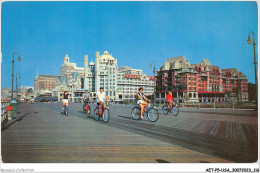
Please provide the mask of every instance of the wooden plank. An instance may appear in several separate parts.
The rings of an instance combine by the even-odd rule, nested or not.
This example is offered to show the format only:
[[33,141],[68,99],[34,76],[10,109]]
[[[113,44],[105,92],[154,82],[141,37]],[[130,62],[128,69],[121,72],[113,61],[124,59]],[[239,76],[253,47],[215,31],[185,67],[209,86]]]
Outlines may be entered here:
[[213,131],[210,132],[210,135],[215,136],[216,136],[217,133],[221,123],[219,122],[221,121],[216,121],[215,128],[211,130]]
[[232,129],[232,137],[230,138],[237,139],[238,138],[238,134],[236,128],[236,124],[238,124],[233,122],[231,123]]
[[196,126],[194,126],[196,127],[191,130],[195,132],[200,132],[201,128],[203,128],[206,124],[207,126],[208,121],[207,123],[207,120],[202,120],[201,123],[200,123]]
[[248,124],[243,123],[241,124],[246,137],[247,141],[250,143],[255,140],[257,139],[255,135],[254,136],[254,132],[253,134],[252,131],[250,129],[250,125]]
[[223,137],[224,139],[225,135],[226,127],[227,122],[220,121],[220,124],[218,129],[217,130],[216,136],[219,137]]
[[228,122],[226,123],[225,134],[225,138],[228,138],[229,137],[230,125],[229,126],[230,122]]
[[228,122],[229,129],[228,132],[228,138],[231,139],[232,139],[233,135],[232,126],[233,123],[232,122]]
[[258,125],[256,124],[251,124],[251,126],[254,131],[254,133],[258,134]]
[[195,119],[188,119],[188,121],[187,119],[183,125],[182,129],[185,130],[190,130],[194,127],[194,123],[195,125],[200,123],[202,121]]
[[212,130],[213,125],[214,127],[215,121],[208,121],[207,125],[206,125],[201,129],[201,133],[209,135],[210,130]]
[[193,131],[194,128],[200,124],[202,120],[200,119],[194,119],[192,122],[192,124],[190,124],[190,131]]
[[245,134],[242,127],[241,122],[240,124],[239,122],[237,127],[240,135],[240,140],[245,141],[247,141]]
[[179,126],[184,120],[180,118],[176,118],[178,119],[175,119],[174,124],[173,122],[172,127],[178,128],[178,124]]
[[212,127],[209,132],[208,135],[210,135],[210,136],[214,134],[214,133],[217,129],[218,128],[220,123],[218,122],[220,121],[214,121],[214,125],[213,123]]

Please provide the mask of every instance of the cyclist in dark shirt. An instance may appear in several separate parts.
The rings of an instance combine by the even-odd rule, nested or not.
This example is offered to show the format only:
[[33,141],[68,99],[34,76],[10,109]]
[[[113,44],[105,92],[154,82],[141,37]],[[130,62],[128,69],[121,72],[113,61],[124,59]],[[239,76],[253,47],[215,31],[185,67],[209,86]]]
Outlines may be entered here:
[[68,102],[70,98],[67,92],[68,91],[65,91],[62,98],[63,100],[63,104],[62,109],[64,112],[64,109],[65,103],[68,108]]
[[[82,98],[84,102],[84,109],[88,103],[89,105],[90,100],[92,100],[91,96],[90,98],[90,93],[88,93],[88,90],[85,90],[85,92],[82,97]],[[88,109],[88,111],[89,111],[89,110]]]

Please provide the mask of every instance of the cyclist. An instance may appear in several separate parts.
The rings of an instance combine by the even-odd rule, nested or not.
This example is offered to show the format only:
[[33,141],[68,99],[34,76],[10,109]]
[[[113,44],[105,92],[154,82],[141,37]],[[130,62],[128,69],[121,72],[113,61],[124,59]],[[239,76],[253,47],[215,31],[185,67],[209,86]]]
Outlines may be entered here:
[[31,98],[30,103],[33,104],[34,104],[34,98]]
[[170,106],[170,110],[172,111],[172,100],[175,100],[173,97],[171,92],[167,92],[166,99],[167,104]]
[[[101,112],[101,116],[103,114],[104,106],[104,101],[105,97],[106,99],[109,103],[109,98],[107,97],[105,92],[104,91],[103,87],[100,87],[100,93],[99,91],[97,95],[98,103],[97,103],[99,107],[99,115]],[[102,113],[101,111],[102,109]]]
[[[87,104],[89,104],[90,100],[92,100],[91,96],[90,98],[90,93],[88,93],[88,90],[85,90],[85,92],[82,97],[82,98],[84,102],[84,110]],[[88,109],[88,111],[89,111],[89,110]]]
[[143,89],[141,86],[138,90],[140,91],[137,93],[137,104],[140,106],[141,110],[141,117],[139,118],[143,119],[143,111],[145,111],[145,110],[148,105],[148,103],[144,100],[150,101],[152,100],[147,99],[143,93]]
[[68,91],[64,91],[64,93],[62,97],[63,101],[62,111],[64,111],[64,109],[65,103],[68,109],[68,102],[70,98],[67,92]]

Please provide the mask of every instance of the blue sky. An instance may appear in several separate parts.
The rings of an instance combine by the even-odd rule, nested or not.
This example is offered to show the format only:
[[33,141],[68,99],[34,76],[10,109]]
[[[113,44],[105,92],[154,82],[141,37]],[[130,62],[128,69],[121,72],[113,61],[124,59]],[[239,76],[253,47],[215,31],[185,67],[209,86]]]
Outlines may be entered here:
[[248,33],[252,30],[258,39],[257,16],[257,7],[256,2],[4,2],[2,6],[1,33],[1,49],[3,58],[1,76],[1,86],[11,87],[11,68],[12,54],[16,51],[20,53],[22,62],[15,62],[15,73],[21,73],[21,84],[27,86],[32,85],[38,69],[38,74],[48,74],[59,75],[64,56],[67,52],[71,61],[82,67],[84,54],[88,55],[93,61],[96,50],[102,53],[106,50],[118,59],[118,66],[126,65],[134,68],[143,69],[146,74],[152,75],[152,71],[149,67],[150,62],[156,62],[156,68],[160,68],[168,57],[184,56],[192,63],[199,63],[204,58],[209,59],[212,64],[225,68],[235,67],[240,71],[246,74],[250,82],[254,82],[253,50],[253,46],[247,44]]

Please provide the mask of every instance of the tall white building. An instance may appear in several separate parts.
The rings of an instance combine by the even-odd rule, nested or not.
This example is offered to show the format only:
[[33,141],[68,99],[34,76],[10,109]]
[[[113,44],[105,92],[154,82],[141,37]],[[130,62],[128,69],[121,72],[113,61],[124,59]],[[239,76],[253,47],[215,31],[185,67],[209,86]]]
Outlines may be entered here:
[[102,87],[103,87],[107,95],[110,99],[117,100],[118,98],[118,96],[117,91],[118,93],[117,84],[117,71],[118,73],[117,61],[118,60],[113,57],[112,58],[112,54],[109,54],[108,51],[104,51],[103,55],[99,55],[99,54],[98,50],[95,55],[96,62],[95,67],[95,91],[98,92],[101,86]]
[[[66,90],[68,86],[73,86],[69,80],[71,78],[71,74],[78,73],[84,79],[84,83],[81,89],[77,88],[76,94],[79,98],[86,88],[90,93],[93,98],[96,98],[96,95],[99,91],[100,87],[103,87],[106,93],[109,98],[115,101],[124,100],[134,98],[137,92],[139,87],[144,87],[144,95],[152,95],[154,90],[154,77],[146,76],[141,69],[133,69],[126,66],[118,68],[117,64],[117,60],[110,54],[106,50],[101,56],[98,51],[95,54],[95,63],[91,60],[90,64],[88,60],[88,55],[84,55],[84,68],[78,67],[77,68],[76,63],[70,63],[68,55],[66,55],[64,59],[64,63],[61,67],[61,76],[65,76],[60,78],[60,84],[57,88],[58,92],[62,88]],[[79,76],[77,76],[78,85],[80,84],[79,80]]]
[[95,92],[95,64],[91,59],[91,61],[88,65],[88,55],[85,55],[84,58],[84,88],[89,90],[89,92]]
[[66,54],[64,58],[64,62],[61,66],[61,76],[67,76],[65,77],[69,78],[71,73],[76,72],[78,72],[83,79],[84,75],[84,68],[80,67],[79,66],[78,68],[76,63],[71,63],[69,59],[69,56]]

